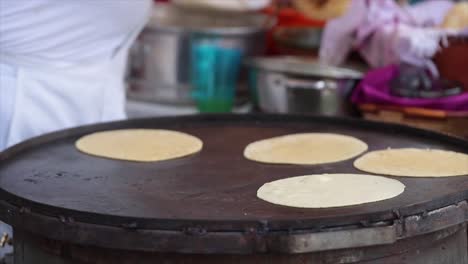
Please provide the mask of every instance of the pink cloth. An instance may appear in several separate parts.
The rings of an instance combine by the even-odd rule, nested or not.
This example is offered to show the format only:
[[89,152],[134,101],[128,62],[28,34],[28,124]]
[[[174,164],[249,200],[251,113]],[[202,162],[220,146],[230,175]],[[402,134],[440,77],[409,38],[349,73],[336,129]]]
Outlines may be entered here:
[[403,62],[428,68],[437,76],[437,72],[431,58],[439,48],[440,39],[447,34],[444,30],[433,28],[441,23],[447,12],[453,5],[452,1],[444,0],[427,1],[413,6],[401,7],[392,0],[353,0],[347,13],[343,16],[327,23],[322,38],[320,53],[320,59],[323,64],[338,65],[344,62],[349,52],[353,49],[357,49],[370,66],[375,68]]
[[399,74],[399,68],[394,65],[393,65],[382,68],[373,70],[367,73],[363,80],[359,84],[354,91],[351,99],[354,104],[371,103],[382,105],[393,105],[409,107],[418,107],[443,110],[452,111],[468,111],[468,93],[464,93],[460,95],[434,99],[421,99],[407,98],[394,96],[390,94],[390,88],[389,81]]

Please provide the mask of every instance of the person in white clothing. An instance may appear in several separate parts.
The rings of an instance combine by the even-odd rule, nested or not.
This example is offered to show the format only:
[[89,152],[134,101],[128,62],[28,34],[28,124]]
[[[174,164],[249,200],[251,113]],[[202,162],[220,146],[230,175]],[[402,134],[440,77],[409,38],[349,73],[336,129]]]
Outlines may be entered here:
[[[0,152],[10,146],[26,139],[49,132],[75,126],[125,118],[124,107],[125,95],[123,79],[129,46],[144,26],[151,10],[152,0],[0,0]],[[9,228],[4,224],[0,224],[0,235]],[[4,250],[0,250],[0,258],[4,255]]]
[[144,26],[149,14],[152,0],[83,0],[79,1],[65,0],[0,0],[0,150],[31,137],[56,130],[86,124],[121,119],[125,117],[124,108],[124,85],[123,80],[128,50],[131,43]]

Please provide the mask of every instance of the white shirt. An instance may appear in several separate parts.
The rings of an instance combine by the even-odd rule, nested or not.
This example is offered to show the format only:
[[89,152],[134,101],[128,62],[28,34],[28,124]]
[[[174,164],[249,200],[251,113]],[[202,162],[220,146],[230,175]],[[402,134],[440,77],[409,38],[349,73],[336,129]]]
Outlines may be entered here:
[[55,130],[86,124],[120,119],[124,118],[124,87],[123,80],[129,46],[143,27],[149,15],[151,4],[149,0],[0,0],[0,151],[4,148],[28,138]]

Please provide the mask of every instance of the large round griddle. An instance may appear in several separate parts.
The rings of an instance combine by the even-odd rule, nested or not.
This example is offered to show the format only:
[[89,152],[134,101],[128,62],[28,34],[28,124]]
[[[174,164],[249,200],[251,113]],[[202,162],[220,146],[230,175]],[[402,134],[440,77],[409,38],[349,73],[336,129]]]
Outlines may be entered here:
[[[458,203],[468,198],[468,176],[439,178],[421,178],[391,177],[399,180],[407,186],[405,192],[396,198],[362,205],[323,209],[306,209],[285,207],[268,203],[255,197],[257,189],[266,182],[299,175],[326,173],[362,173],[353,167],[353,159],[342,162],[307,166],[262,164],[243,158],[244,147],[253,141],[291,133],[312,132],[340,133],[361,139],[369,145],[369,151],[391,147],[435,148],[468,153],[468,142],[435,133],[403,126],[357,120],[319,117],[270,115],[201,115],[181,117],[141,119],[87,126],[57,132],[27,141],[7,150],[0,154],[0,217],[17,227],[31,230],[56,228],[61,225],[71,226],[76,237],[80,235],[80,223],[96,232],[102,228],[122,228],[126,230],[146,230],[181,231],[198,234],[206,232],[242,232],[255,230],[259,232],[306,230],[317,230],[339,226],[364,225],[379,222],[392,222],[406,216],[421,214],[428,211]],[[91,132],[123,128],[156,128],[171,129],[188,133],[198,137],[204,142],[203,150],[195,155],[168,161],[145,163],[131,162],[95,157],[79,152],[73,145],[78,138]],[[40,225],[25,216],[44,220],[46,224]]]

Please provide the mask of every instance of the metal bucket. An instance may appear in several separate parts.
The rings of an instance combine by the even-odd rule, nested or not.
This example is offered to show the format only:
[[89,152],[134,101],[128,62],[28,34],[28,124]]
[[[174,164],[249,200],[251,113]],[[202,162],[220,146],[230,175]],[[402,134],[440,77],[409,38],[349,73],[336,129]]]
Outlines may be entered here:
[[150,21],[137,40],[130,53],[128,89],[128,96],[133,99],[173,104],[188,104],[192,103],[190,82],[192,65],[191,50],[193,43],[200,40],[214,42],[220,46],[240,49],[244,56],[261,55],[266,49],[266,32],[273,25],[273,21],[270,17],[259,14],[201,13],[194,11],[179,9],[169,5],[159,4],[155,7]]

